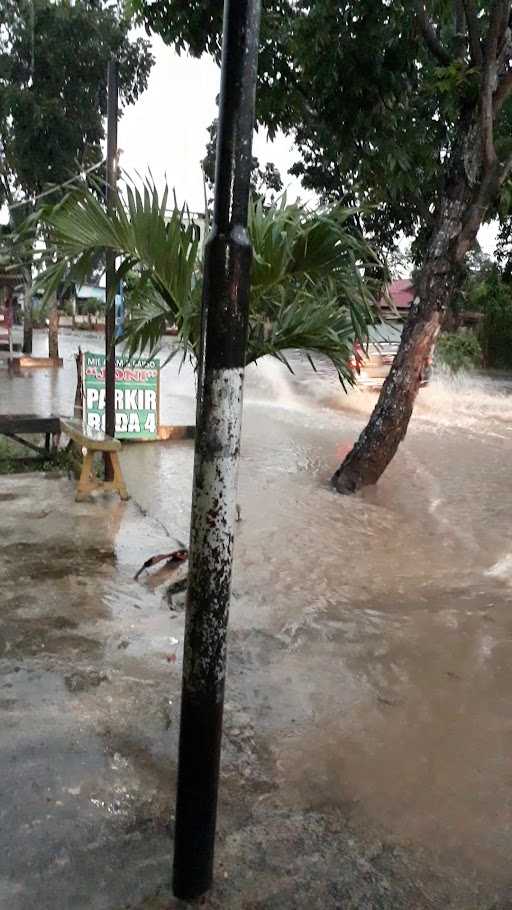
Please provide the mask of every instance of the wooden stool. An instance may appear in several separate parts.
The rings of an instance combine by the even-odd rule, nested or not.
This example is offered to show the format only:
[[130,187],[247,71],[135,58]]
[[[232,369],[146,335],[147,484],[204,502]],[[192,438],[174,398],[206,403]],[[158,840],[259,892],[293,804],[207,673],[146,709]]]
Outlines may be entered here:
[[[83,457],[81,472],[76,491],[75,501],[80,502],[85,501],[94,491],[117,492],[122,500],[128,500],[129,497],[120,466],[118,453],[121,448],[121,443],[117,440],[100,431],[88,427],[80,420],[60,418],[61,429],[74,443],[80,447]],[[102,452],[112,467],[113,481],[104,481],[94,476],[93,465],[93,459],[96,452]]]

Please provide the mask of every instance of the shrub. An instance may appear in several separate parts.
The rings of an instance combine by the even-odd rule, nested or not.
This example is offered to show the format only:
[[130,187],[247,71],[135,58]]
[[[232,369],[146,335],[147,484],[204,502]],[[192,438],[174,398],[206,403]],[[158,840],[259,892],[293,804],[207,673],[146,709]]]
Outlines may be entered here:
[[62,314],[71,318],[74,314],[74,309],[73,304],[71,300],[67,298],[59,300],[59,309]]
[[[18,443],[9,439],[0,438],[0,475],[33,472],[53,472],[57,471],[74,472],[77,461],[76,454],[69,449],[62,449],[48,454],[48,456],[27,454],[27,449]],[[41,438],[38,443],[42,446],[45,439]]]
[[471,333],[442,333],[439,338],[436,349],[436,362],[447,369],[452,373],[456,373],[462,370],[471,370],[481,365],[482,359],[482,350],[477,337]]
[[484,309],[484,315],[480,335],[486,366],[502,369],[510,369],[512,365],[512,298],[511,289],[496,274],[488,283],[488,291]]
[[103,305],[101,301],[95,298],[87,298],[80,301],[78,305],[78,310],[81,315],[96,316],[101,309],[103,309]]

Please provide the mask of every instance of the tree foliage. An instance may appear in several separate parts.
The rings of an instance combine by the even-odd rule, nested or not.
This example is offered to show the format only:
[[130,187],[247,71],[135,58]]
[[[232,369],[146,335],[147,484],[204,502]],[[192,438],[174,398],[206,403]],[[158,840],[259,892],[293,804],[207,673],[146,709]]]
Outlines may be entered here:
[[[130,24],[119,5],[100,0],[0,0],[0,203],[7,203],[11,225],[18,225],[24,221],[41,195],[59,198],[61,187],[78,173],[100,166],[102,159],[101,141],[104,137],[103,119],[106,112],[106,68],[108,59],[113,55],[118,59],[121,104],[131,104],[145,87],[153,60],[147,40],[130,38]],[[25,305],[23,350],[29,354],[32,349],[31,258],[26,244],[24,264]],[[38,222],[32,219],[33,243],[38,239]]]
[[[473,245],[482,222],[496,211],[505,214],[511,198],[512,152],[512,45],[510,0],[287,0],[264,0],[257,117],[273,131],[278,127],[293,132],[300,157],[293,169],[326,200],[335,200],[351,207],[363,203],[358,222],[381,245],[392,248],[401,232],[414,237],[413,254],[419,269],[416,300],[402,335],[400,347],[369,422],[333,479],[339,492],[351,492],[378,481],[403,440],[414,405],[425,359],[429,357],[456,289],[460,268]],[[218,53],[221,1],[196,0],[184,3],[173,0],[132,0],[140,18],[178,48]]]
[[[433,0],[427,5],[436,28],[424,14],[437,55],[425,40],[418,8],[424,11],[423,4],[400,0],[390,3],[380,0],[296,0],[264,0],[257,100],[258,120],[272,132],[279,128],[293,132],[299,157],[291,170],[326,201],[350,205],[365,203],[361,224],[389,249],[393,247],[400,232],[418,239],[413,251],[420,261],[441,190],[443,163],[455,135],[461,99],[474,97],[478,91],[478,72],[463,54],[453,2]],[[170,44],[196,55],[207,52],[219,57],[222,0],[193,0],[189,2],[132,0],[138,18]],[[489,4],[478,1],[475,5],[483,35],[488,22]],[[500,143],[510,145],[510,120],[507,106],[500,134]]]
[[510,284],[503,280],[498,268],[494,265],[480,280],[473,288],[473,297],[475,303],[483,314],[483,318],[480,329],[480,338],[486,366],[499,369],[512,369],[512,296]]
[[2,24],[0,35],[0,202],[30,201],[47,188],[61,183],[102,158],[100,142],[104,139],[103,119],[106,113],[106,63],[113,54],[119,59],[121,104],[133,103],[145,87],[153,60],[146,40],[129,37],[130,22],[116,6],[103,1],[77,0],[73,3],[58,0],[0,0],[0,17]]
[[[511,370],[512,366],[512,289],[508,271],[508,260],[501,266],[478,249],[467,257],[462,281],[454,300],[453,310],[456,324],[463,321],[464,313],[478,314],[480,320],[477,326],[477,331],[470,333],[442,333],[437,346],[436,358],[454,371],[474,365],[483,365],[490,368]],[[474,350],[469,347],[472,343]]]
[[[264,201],[271,203],[275,201],[283,191],[283,182],[279,171],[273,162],[269,161],[262,167],[257,157],[252,154],[251,165],[251,191],[253,198],[260,198]],[[207,184],[212,194],[215,180],[217,134],[218,121],[216,118],[208,128],[209,137],[206,148],[206,153],[201,163]]]

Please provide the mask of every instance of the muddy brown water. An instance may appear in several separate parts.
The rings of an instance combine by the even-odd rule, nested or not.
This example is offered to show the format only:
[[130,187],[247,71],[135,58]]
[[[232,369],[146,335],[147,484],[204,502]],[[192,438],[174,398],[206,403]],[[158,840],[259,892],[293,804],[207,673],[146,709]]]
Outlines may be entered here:
[[[436,380],[422,392],[406,441],[379,486],[352,498],[341,498],[327,485],[330,476],[362,426],[376,399],[372,393],[343,393],[326,365],[316,375],[297,357],[295,377],[274,361],[250,368],[247,375],[239,497],[242,519],[238,526],[231,625],[237,672],[228,683],[227,701],[235,694],[264,734],[274,765],[282,805],[315,811],[347,805],[391,833],[399,843],[426,848],[441,855],[466,875],[500,888],[510,883],[512,752],[512,381],[481,376]],[[129,490],[141,506],[177,540],[188,539],[193,447],[189,441],[125,446],[122,458]],[[61,336],[64,370],[10,378],[0,373],[0,410],[71,414],[74,395],[74,349],[101,350],[102,340],[82,333]],[[163,423],[194,422],[194,373],[187,364],[180,373],[174,360],[163,371],[161,417]],[[36,349],[45,347],[44,337],[37,336]]]

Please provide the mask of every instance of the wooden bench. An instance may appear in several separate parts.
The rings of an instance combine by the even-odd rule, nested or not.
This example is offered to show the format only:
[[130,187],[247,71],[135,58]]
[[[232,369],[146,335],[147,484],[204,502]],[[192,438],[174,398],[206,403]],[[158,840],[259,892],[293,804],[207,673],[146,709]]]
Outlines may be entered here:
[[[118,453],[121,448],[121,443],[117,440],[100,431],[91,428],[84,424],[81,420],[61,418],[60,423],[61,429],[81,450],[83,457],[83,461],[75,498],[78,503],[87,499],[93,492],[98,491],[108,492],[112,491],[117,492],[122,500],[129,500],[129,495],[122,475]],[[95,452],[103,453],[106,461],[110,462],[113,476],[113,480],[101,480],[94,475],[93,460]]]
[[[33,414],[0,414],[0,434],[12,439],[41,456],[47,457],[58,448],[60,432],[60,419],[56,416],[43,417]],[[23,438],[21,434],[26,435],[45,435],[45,447],[43,448]]]

